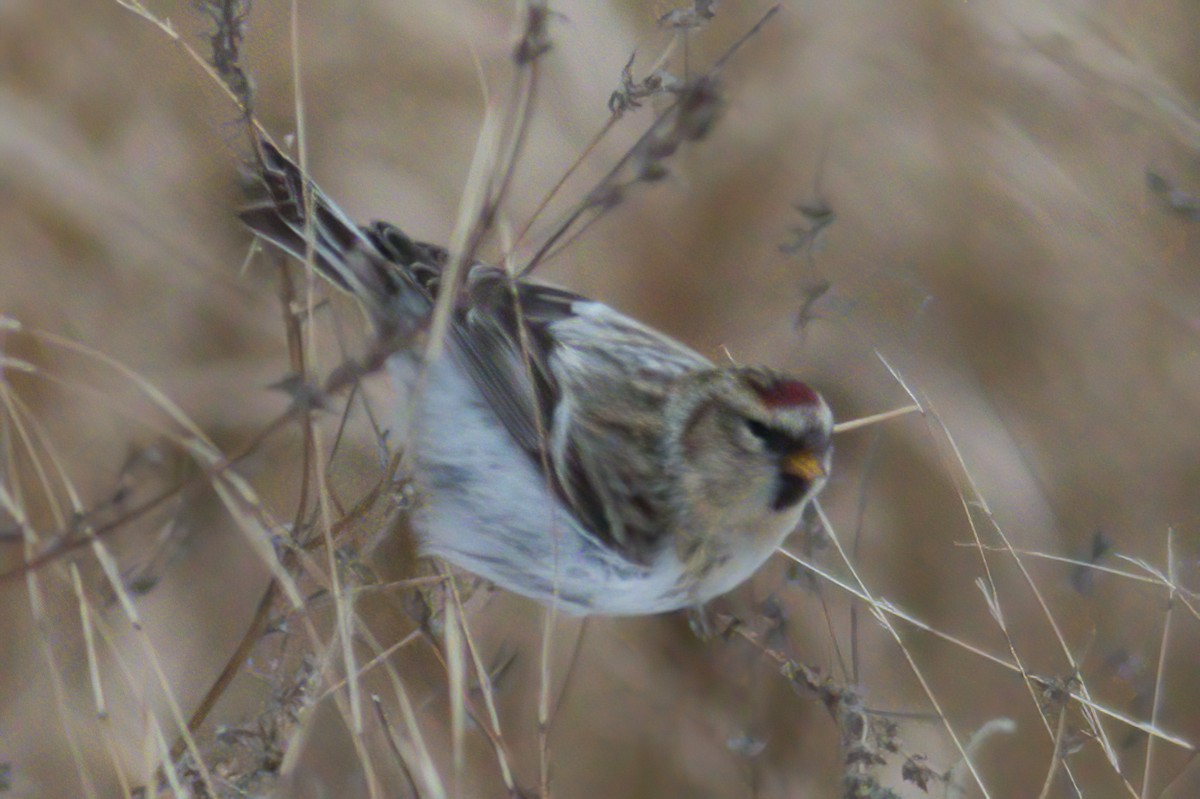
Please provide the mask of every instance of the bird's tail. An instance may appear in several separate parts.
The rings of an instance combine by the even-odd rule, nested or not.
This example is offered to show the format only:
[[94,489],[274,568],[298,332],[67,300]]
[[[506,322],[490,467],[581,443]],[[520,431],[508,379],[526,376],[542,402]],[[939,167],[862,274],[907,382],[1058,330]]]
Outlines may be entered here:
[[303,262],[311,263],[318,273],[340,288],[358,297],[378,320],[396,316],[397,304],[409,305],[416,299],[418,305],[410,310],[420,314],[425,305],[422,291],[404,271],[389,261],[369,235],[358,227],[307,178],[293,161],[266,139],[259,137],[260,180],[266,196],[239,211],[239,217],[255,234]]

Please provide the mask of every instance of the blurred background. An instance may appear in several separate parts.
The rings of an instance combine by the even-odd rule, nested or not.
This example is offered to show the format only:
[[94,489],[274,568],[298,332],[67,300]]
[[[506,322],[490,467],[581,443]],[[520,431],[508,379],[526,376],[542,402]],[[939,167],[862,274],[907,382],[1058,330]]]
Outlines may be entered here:
[[[1096,703],[1200,743],[1200,636],[1195,597],[1170,605],[1163,585],[1047,560],[1041,552],[1149,577],[1151,567],[1195,591],[1200,542],[1200,8],[1191,2],[1000,2],[820,3],[789,0],[723,70],[726,109],[712,135],[673,158],[669,178],[634,192],[537,276],[603,300],[712,356],[793,369],[821,388],[842,421],[911,403],[888,364],[929,411],[842,435],[823,506],[868,590],[941,631],[1003,658],[1046,678],[1070,679],[1069,649]],[[149,6],[180,39],[111,1],[11,0],[0,4],[0,313],[30,328],[82,342],[127,366],[176,403],[225,454],[251,449],[237,467],[278,520],[292,521],[303,476],[299,427],[257,437],[289,401],[276,385],[290,370],[277,267],[264,257],[245,265],[251,239],[234,219],[248,147],[236,108],[182,47],[207,52],[208,20],[187,1]],[[93,522],[113,522],[106,539],[134,593],[143,628],[133,629],[91,555],[81,552],[0,583],[6,617],[0,645],[0,782],[12,796],[155,795],[157,756],[178,732],[162,684],[170,684],[182,717],[191,714],[246,630],[269,576],[262,559],[163,433],[177,427],[107,367],[30,332],[7,329],[0,340],[6,363],[1,562],[6,573],[23,563],[18,506],[48,541],[71,525],[42,494],[17,416],[49,454]],[[278,137],[296,131],[295,64],[299,64],[309,167],[324,189],[357,220],[389,219],[430,242],[450,239],[489,93],[499,103],[511,82],[514,10],[505,2],[370,0],[301,3],[294,54],[290,3],[257,0],[249,15],[244,55],[263,124]],[[740,636],[701,642],[681,615],[635,619],[559,620],[548,654],[558,712],[548,738],[554,796],[839,796],[847,770],[838,722],[813,695],[793,688],[774,659]],[[863,706],[898,723],[902,749],[871,773],[899,795],[922,795],[899,771],[909,754],[946,773],[961,757],[914,672],[914,663],[961,741],[1000,717],[1016,727],[980,740],[971,757],[990,796],[1196,796],[1200,768],[1187,750],[1105,717],[1114,768],[1075,704],[1062,713],[1067,772],[1052,769],[1057,706],[1006,668],[899,621],[904,650],[849,594],[778,557],[717,608],[747,620],[758,641],[861,692]],[[206,745],[217,782],[293,796],[368,796],[371,778],[395,796],[411,791],[370,714],[364,721],[379,773],[369,778],[334,700],[338,650],[305,654],[302,634],[275,629],[215,708],[204,730],[258,730]],[[518,231],[609,118],[607,103],[632,52],[640,79],[671,38],[656,25],[669,2],[556,2],[528,142],[501,223]],[[516,785],[532,796],[542,780],[537,719],[542,612],[533,603],[498,594],[473,603],[467,619],[484,663],[496,667],[498,713]],[[462,769],[453,766],[446,670],[420,640],[393,656],[420,730],[451,796],[507,795],[489,738],[470,725]],[[530,229],[535,245],[652,121],[661,98],[625,115]],[[770,8],[765,2],[728,2],[675,53],[669,69],[679,76],[706,68]],[[359,409],[329,475],[347,507],[381,479],[381,455]],[[365,590],[357,611],[385,647],[414,629],[402,589]],[[346,547],[392,581],[410,575],[402,525]],[[323,676],[287,729],[262,732],[263,719],[308,669]],[[797,535],[789,547],[840,576],[849,573],[824,535]],[[1008,641],[975,580],[987,575],[971,525],[985,543],[1035,554],[987,553]],[[82,633],[94,629],[106,704],[100,719]],[[341,301],[325,336],[362,329],[353,308]],[[131,521],[120,514],[182,482],[185,489]],[[974,779],[955,769],[949,795],[982,795]],[[327,633],[330,605],[313,587],[311,613]],[[335,412],[317,419],[328,446],[340,419]],[[367,387],[385,404],[387,388],[377,377]]]

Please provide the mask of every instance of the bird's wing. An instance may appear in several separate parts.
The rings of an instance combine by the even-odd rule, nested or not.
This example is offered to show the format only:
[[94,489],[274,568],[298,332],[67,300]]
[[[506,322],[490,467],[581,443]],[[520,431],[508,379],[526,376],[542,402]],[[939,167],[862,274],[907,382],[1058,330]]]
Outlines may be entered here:
[[454,334],[465,368],[505,428],[587,530],[597,539],[638,562],[645,562],[656,551],[670,519],[662,437],[663,411],[671,383],[682,373],[709,365],[703,357],[600,303],[551,286],[513,280],[501,270],[478,265],[467,280],[465,310],[457,315]]
[[[645,562],[658,547],[669,514],[661,448],[663,407],[670,382],[682,372],[709,364],[703,357],[597,302],[558,288],[514,279],[497,267],[475,264],[454,301],[450,349],[519,449],[545,474],[548,484],[594,538],[638,562]],[[261,141],[263,199],[241,210],[240,217],[255,233],[299,259],[308,259],[329,281],[362,299],[380,326],[408,330],[424,322],[440,287],[441,271],[449,260],[446,249],[412,239],[384,221],[359,229],[276,147]]]

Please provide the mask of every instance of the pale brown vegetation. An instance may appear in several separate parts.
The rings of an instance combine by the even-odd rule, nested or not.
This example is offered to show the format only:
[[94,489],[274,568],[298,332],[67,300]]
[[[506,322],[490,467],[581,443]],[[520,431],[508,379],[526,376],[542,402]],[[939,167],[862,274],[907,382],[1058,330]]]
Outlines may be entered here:
[[[822,498],[829,535],[807,530],[788,549],[822,574],[782,557],[712,611],[717,638],[701,642],[681,617],[574,622],[508,595],[451,595],[449,615],[427,620],[419,597],[445,601],[438,574],[413,567],[391,458],[369,413],[386,407],[386,380],[371,376],[308,414],[295,374],[324,375],[364,346],[357,312],[261,257],[244,267],[249,241],[232,216],[241,199],[235,172],[249,157],[241,114],[183,45],[208,59],[210,21],[186,2],[154,4],[149,13],[178,27],[178,37],[117,3],[45,0],[0,7],[0,367],[0,554],[5,620],[0,672],[0,783],[13,796],[134,796],[207,787],[290,796],[455,795],[656,796],[836,796],[853,790],[961,796],[1192,796],[1200,789],[1197,595],[1200,518],[1200,159],[1199,11],[1192,4],[940,3],[787,5],[723,68],[723,117],[704,141],[672,153],[663,179],[638,187],[538,270],[540,277],[601,298],[713,355],[795,369],[823,389],[842,420],[916,403],[926,411],[838,436],[835,479]],[[511,56],[520,29],[508,4],[461,0],[299,4],[257,1],[240,61],[254,85],[257,118],[277,137],[297,130],[296,77],[300,76],[305,160],[324,188],[358,219],[392,218],[421,238],[465,244],[505,153],[470,174],[487,105],[505,111],[542,48],[529,39],[518,65]],[[668,4],[570,2],[549,14],[523,152],[480,255],[530,257],[667,106],[644,80],[673,34],[656,26]],[[700,75],[767,11],[768,5],[723,3],[715,20],[675,45],[672,76]],[[244,638],[248,655],[178,759],[167,755]],[[524,236],[542,201],[616,109],[625,111]],[[658,177],[659,165],[641,158],[632,174]]]

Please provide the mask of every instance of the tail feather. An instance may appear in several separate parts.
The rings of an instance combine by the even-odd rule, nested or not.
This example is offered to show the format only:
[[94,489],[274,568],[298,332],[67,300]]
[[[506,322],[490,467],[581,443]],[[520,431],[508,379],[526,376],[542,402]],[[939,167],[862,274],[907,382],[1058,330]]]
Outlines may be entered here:
[[[255,234],[301,261],[309,260],[320,274],[343,290],[357,296],[376,312],[382,312],[405,287],[404,277],[376,246],[311,180],[307,180],[297,165],[266,139],[260,139],[261,180],[266,192],[265,198],[242,209],[238,216]],[[312,212],[311,231],[307,225],[307,212]],[[306,182],[309,195],[305,197]]]

